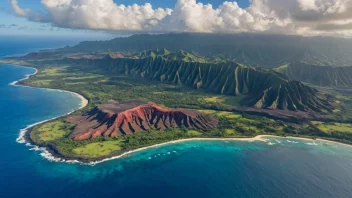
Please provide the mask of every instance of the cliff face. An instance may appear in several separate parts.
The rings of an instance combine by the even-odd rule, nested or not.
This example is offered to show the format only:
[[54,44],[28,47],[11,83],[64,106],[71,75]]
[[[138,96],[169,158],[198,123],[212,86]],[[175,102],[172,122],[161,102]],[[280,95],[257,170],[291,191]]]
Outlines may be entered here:
[[291,79],[297,80],[310,83],[316,85],[320,86],[324,86],[344,88],[348,88],[352,87],[352,66],[347,67],[338,67],[322,66],[310,65],[302,63],[293,63],[288,65],[283,66],[276,69],[275,70],[282,73],[286,75]]
[[86,69],[90,67],[93,69],[99,68],[110,74],[136,76],[157,81],[183,85],[199,89],[204,89],[214,93],[226,95],[238,95],[242,94],[248,96],[241,102],[245,106],[266,109],[276,109],[296,111],[312,111],[316,112],[329,111],[333,109],[328,96],[311,87],[305,85],[297,81],[288,80],[276,73],[243,66],[233,62],[211,63],[188,62],[181,60],[166,60],[159,56],[139,59],[125,58],[112,59],[110,56],[100,60],[81,60],[73,62],[83,65]]
[[109,101],[109,103],[97,107],[82,116],[72,116],[67,118],[67,121],[76,124],[73,132],[68,136],[75,140],[84,140],[94,138],[101,136],[113,137],[125,134],[131,134],[146,131],[149,129],[155,129],[159,130],[162,129],[183,127],[194,129],[205,130],[209,128],[215,128],[218,124],[218,118],[198,112],[184,109],[169,109],[163,108],[152,102],[147,103],[143,101],[130,101],[119,103],[115,101]]

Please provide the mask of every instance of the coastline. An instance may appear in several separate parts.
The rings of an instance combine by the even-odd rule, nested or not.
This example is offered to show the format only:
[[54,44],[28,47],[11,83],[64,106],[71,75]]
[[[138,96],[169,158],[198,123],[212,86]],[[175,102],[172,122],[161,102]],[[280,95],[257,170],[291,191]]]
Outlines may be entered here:
[[[32,128],[37,125],[68,115],[74,112],[87,106],[89,101],[81,95],[77,93],[70,91],[57,89],[45,88],[40,88],[42,89],[53,90],[61,92],[67,92],[75,95],[81,99],[81,107],[66,114],[61,116],[46,120],[30,125],[25,128],[20,130],[20,134],[18,138],[17,137],[17,142],[22,143],[27,143],[26,146],[32,146],[31,150],[36,150],[41,151],[40,155],[47,159],[51,161],[59,162],[74,163],[78,163],[88,165],[94,165],[108,161],[124,157],[130,154],[141,151],[170,144],[174,144],[189,141],[247,141],[251,142],[256,141],[262,141],[266,142],[265,137],[282,138],[288,138],[306,140],[314,140],[314,139],[299,137],[287,136],[289,137],[283,137],[271,135],[259,135],[254,137],[242,138],[193,138],[176,140],[153,145],[135,149],[123,151],[118,153],[113,153],[104,157],[99,158],[99,160],[95,159],[78,159],[61,155],[54,149],[56,148],[42,147],[34,144],[28,137]],[[10,83],[10,85],[15,86],[20,86],[33,88],[33,87],[20,84],[22,81],[31,77],[29,76],[35,75],[39,72],[37,68],[31,67],[31,68],[35,69],[35,73],[27,75],[23,78],[17,81]],[[317,139],[315,140],[323,141],[335,144],[343,144],[343,143],[322,139]],[[12,65],[14,66],[25,67],[30,67],[29,66]],[[343,145],[348,145],[347,143]]]
[[48,153],[52,154],[52,158],[50,160],[58,162],[74,163],[78,163],[84,165],[91,165],[93,166],[105,162],[126,157],[127,157],[131,154],[153,148],[161,147],[167,145],[180,143],[190,141],[241,141],[252,142],[257,141],[268,142],[268,138],[275,138],[286,139],[289,143],[289,139],[293,139],[307,141],[314,141],[305,144],[312,145],[319,145],[314,142],[317,141],[322,141],[322,142],[334,144],[346,146],[352,146],[344,143],[338,142],[322,139],[315,139],[300,137],[289,136],[285,137],[272,135],[258,135],[254,137],[242,138],[192,138],[175,140],[171,141],[144,147],[125,151],[125,152],[118,154],[111,154],[104,157],[100,157],[99,159],[83,159],[85,160],[61,156],[56,156],[53,150],[47,150]]
[[[21,84],[21,82],[28,79],[32,76],[38,74],[39,70],[36,68],[28,66],[24,66],[13,64],[7,64],[9,65],[19,67],[23,67],[32,68],[36,71],[34,73],[25,75],[25,77],[16,81],[9,83],[10,86],[19,86],[23,87],[34,88],[50,90],[69,93],[76,96],[81,99],[81,104],[79,108],[60,116],[45,120],[32,124],[28,125],[27,127],[20,130],[19,136],[20,137],[16,138],[16,142],[23,144],[24,144],[25,142],[26,146],[33,147],[29,150],[41,151],[42,152],[40,155],[47,159],[51,161],[57,161],[57,159],[50,153],[46,147],[41,147],[37,145],[36,145],[30,140],[26,137],[30,132],[32,128],[40,124],[47,122],[69,115],[78,110],[82,109],[87,106],[89,102],[86,98],[79,94],[75,92],[65,90],[46,88],[37,87],[33,87]],[[78,161],[74,160],[73,163],[78,163]]]
[[[18,67],[22,67],[33,68],[35,71],[35,73],[31,74],[25,75],[25,77],[16,81],[14,81],[10,83],[9,84],[9,85],[16,86],[22,86],[24,85],[19,85],[18,83],[25,80],[29,79],[31,75],[32,76],[35,75],[39,72],[38,69],[37,69],[33,67],[22,66],[18,65],[8,64],[10,65]],[[26,87],[25,85],[24,87]],[[29,87],[28,85],[27,87]]]
[[[20,84],[21,82],[30,78],[30,77],[35,75],[38,74],[39,70],[33,67],[28,66],[24,66],[13,64],[7,64],[9,65],[19,67],[24,67],[31,68],[35,70],[36,71],[32,74],[25,75],[25,77],[16,81],[9,83],[9,85],[13,86],[17,86],[33,88],[44,89],[48,90],[52,90],[56,91],[69,93],[75,95],[81,99],[81,106],[79,109],[75,110],[74,111],[64,115],[67,115],[72,113],[75,111],[82,109],[87,106],[89,102],[86,98],[79,94],[78,93],[66,90],[56,89],[50,88],[34,87]],[[50,121],[51,120],[46,120],[46,121]],[[38,123],[35,125],[40,124],[40,123],[39,123]],[[41,124],[42,123],[45,122],[44,120]],[[61,117],[63,116],[58,116]],[[56,118],[58,118],[57,116]]]

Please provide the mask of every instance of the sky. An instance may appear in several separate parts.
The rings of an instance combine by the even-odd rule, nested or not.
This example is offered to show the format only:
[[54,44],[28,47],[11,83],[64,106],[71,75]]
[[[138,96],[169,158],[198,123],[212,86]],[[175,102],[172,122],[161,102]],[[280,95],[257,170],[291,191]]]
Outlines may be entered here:
[[78,36],[83,34],[87,36],[100,37],[111,35],[128,35],[138,33],[196,32],[209,33],[237,33],[246,32],[301,35],[306,36],[327,36],[352,37],[352,0],[229,0],[107,0],[0,0],[0,35],[45,35]]

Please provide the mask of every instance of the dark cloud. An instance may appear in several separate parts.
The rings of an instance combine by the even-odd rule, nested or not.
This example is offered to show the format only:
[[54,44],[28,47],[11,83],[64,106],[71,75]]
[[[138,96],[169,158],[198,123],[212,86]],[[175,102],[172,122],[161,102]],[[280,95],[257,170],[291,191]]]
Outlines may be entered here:
[[352,23],[348,23],[346,24],[322,24],[315,26],[314,30],[324,31],[328,31],[345,30],[352,30]]

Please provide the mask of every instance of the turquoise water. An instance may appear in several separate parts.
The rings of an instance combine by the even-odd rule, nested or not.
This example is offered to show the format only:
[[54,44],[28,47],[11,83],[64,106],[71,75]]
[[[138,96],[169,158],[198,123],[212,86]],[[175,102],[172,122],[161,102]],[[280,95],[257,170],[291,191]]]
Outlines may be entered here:
[[65,114],[79,107],[80,99],[70,93],[9,85],[12,82],[33,73],[35,69],[5,65],[0,65],[0,188],[0,197],[50,197],[54,198],[65,197],[157,197],[330,197],[350,197],[352,193],[352,147],[339,144],[332,144],[319,141],[290,139],[270,138],[265,142],[221,141],[189,141],[175,144],[171,144],[134,153],[122,158],[109,161],[93,166],[52,162],[44,158],[41,151],[34,151],[32,147],[16,142],[20,130],[31,124]]

